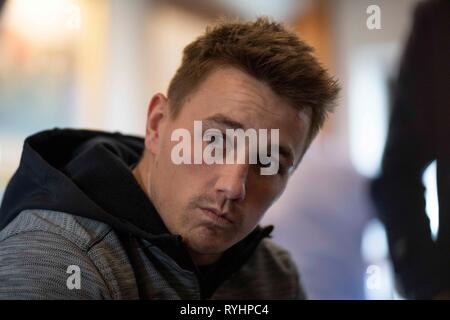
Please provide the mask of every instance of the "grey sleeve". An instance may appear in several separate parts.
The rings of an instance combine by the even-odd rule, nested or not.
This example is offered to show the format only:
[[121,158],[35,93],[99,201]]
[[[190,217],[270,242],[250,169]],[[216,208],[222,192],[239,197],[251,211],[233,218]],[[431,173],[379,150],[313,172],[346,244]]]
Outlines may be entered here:
[[303,287],[300,276],[299,277],[298,269],[295,263],[292,261],[294,270],[295,280],[297,284],[297,290],[295,300],[307,300],[308,298]]
[[284,264],[289,272],[292,276],[293,286],[295,289],[293,300],[306,300],[308,299],[304,289],[302,283],[297,264],[295,262],[292,257],[292,255],[288,252],[284,252],[280,257],[281,260],[284,261]]
[[108,289],[100,273],[86,253],[70,241],[59,235],[41,231],[30,231],[11,236],[0,242],[0,299],[106,299],[111,299]]

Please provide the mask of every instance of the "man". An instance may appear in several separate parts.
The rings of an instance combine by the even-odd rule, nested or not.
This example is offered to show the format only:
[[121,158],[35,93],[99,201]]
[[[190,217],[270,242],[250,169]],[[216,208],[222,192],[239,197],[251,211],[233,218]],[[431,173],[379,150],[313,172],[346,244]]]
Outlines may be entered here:
[[[159,93],[154,95],[149,104],[145,139],[117,134],[78,130],[50,130],[26,138],[20,166],[7,187],[0,214],[0,298],[166,299],[295,299],[304,297],[295,266],[288,253],[268,239],[272,227],[261,228],[258,223],[267,209],[282,193],[292,172],[322,125],[338,91],[337,84],[314,59],[311,48],[281,26],[264,18],[260,18],[253,23],[225,22],[211,29],[185,48],[182,64],[170,84],[167,97]],[[278,169],[274,174],[261,174],[271,162],[194,163],[190,164],[174,161],[178,144],[173,135],[181,129],[195,137],[197,121],[201,121],[205,135],[210,129],[221,134],[201,142],[200,150],[205,150],[210,143],[217,144],[227,129],[278,130],[278,141],[270,139],[267,144],[276,145],[276,153],[269,156]],[[244,152],[250,156],[253,148],[246,145]]]
[[[434,0],[421,3],[416,9],[412,31],[402,61],[395,94],[388,139],[383,160],[381,175],[373,183],[372,192],[383,222],[386,226],[391,255],[398,280],[398,287],[405,297],[413,299],[450,298],[450,155],[449,141],[450,137],[450,100],[449,87],[450,61],[448,57],[450,50],[447,31],[450,27],[450,2],[445,0]],[[425,212],[424,189],[422,181],[423,170],[436,159],[439,206],[439,230],[436,242],[432,239],[429,222]]]

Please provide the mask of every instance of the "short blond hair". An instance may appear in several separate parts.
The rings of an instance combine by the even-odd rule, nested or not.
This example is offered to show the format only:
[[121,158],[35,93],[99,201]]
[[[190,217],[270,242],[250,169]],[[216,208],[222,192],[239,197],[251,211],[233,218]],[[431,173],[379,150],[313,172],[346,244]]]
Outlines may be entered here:
[[229,66],[236,67],[259,80],[265,82],[278,95],[300,110],[309,108],[311,112],[311,127],[308,139],[308,144],[312,141],[323,124],[328,113],[332,111],[340,88],[337,83],[319,63],[313,55],[313,49],[304,42],[293,32],[286,29],[282,24],[272,21],[266,17],[261,17],[252,22],[228,21],[222,21],[212,27],[208,27],[205,33],[185,47],[181,64],[169,85],[168,96],[171,107],[171,116],[176,117],[183,104],[185,98],[195,90],[207,77],[214,70],[221,66]]

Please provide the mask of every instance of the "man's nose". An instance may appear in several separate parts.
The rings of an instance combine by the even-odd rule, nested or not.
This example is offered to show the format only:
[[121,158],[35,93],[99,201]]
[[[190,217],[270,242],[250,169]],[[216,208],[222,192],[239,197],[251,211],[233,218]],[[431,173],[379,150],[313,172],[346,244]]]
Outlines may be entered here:
[[249,167],[249,164],[226,164],[222,166],[221,174],[216,184],[216,190],[221,193],[223,193],[228,200],[243,200],[246,195],[246,185]]

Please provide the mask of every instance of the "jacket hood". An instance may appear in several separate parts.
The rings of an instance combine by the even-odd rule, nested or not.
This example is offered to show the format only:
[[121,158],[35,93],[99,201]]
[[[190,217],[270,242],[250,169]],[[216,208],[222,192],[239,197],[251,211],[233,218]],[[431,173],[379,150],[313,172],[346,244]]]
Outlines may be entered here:
[[118,133],[110,133],[85,130],[55,129],[38,133],[29,137],[25,140],[19,167],[13,176],[6,189],[0,211],[0,229],[2,229],[22,211],[28,209],[43,209],[59,211],[104,222],[120,231],[142,236],[158,235],[168,233],[162,222],[155,214],[156,210],[145,194],[136,182],[129,167],[138,162],[143,149],[143,139]]

